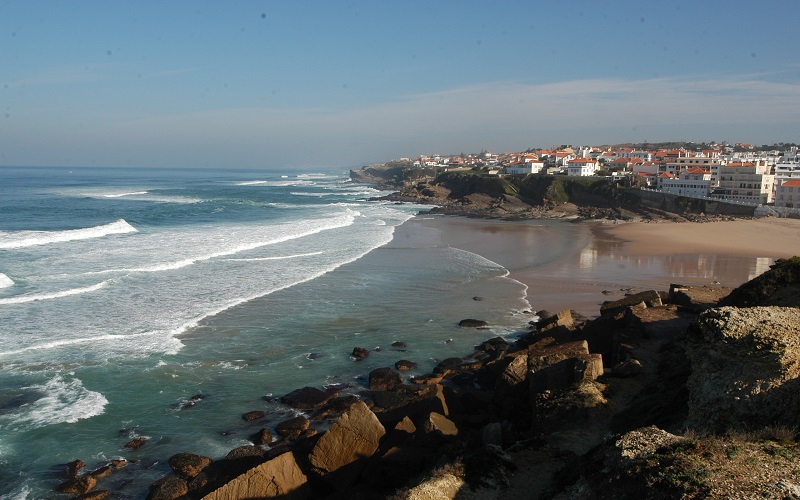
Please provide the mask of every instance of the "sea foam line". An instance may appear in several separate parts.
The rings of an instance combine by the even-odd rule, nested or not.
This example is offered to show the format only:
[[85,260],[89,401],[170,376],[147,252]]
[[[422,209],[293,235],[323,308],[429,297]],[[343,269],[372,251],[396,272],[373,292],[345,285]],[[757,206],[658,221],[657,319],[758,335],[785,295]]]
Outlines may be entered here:
[[324,253],[323,251],[316,251],[318,252],[313,252],[301,254],[297,254],[285,256],[264,257],[254,258],[244,258],[228,259],[229,261],[244,262],[268,261],[275,260],[283,260],[287,259],[300,258],[310,256],[320,255]]
[[107,235],[137,232],[137,229],[132,226],[123,218],[111,223],[87,228],[59,231],[24,231],[0,232],[0,249],[16,249],[32,246],[103,237]]
[[100,289],[107,285],[111,280],[107,280],[91,286],[79,288],[70,289],[58,292],[47,293],[26,295],[0,299],[0,305],[25,303],[37,301],[61,298],[69,296],[92,292]]
[[148,193],[148,191],[140,191],[136,192],[132,192],[108,194],[103,194],[100,196],[107,198],[115,198],[129,196],[139,195],[143,195]]
[[358,212],[352,211],[354,215],[349,215],[342,222],[300,233],[279,237],[266,241],[262,241],[236,247],[230,249],[190,258],[175,262],[146,267],[136,268],[128,268],[112,269],[87,273],[85,274],[103,274],[121,272],[129,273],[146,272],[157,272],[180,269],[194,264],[247,251],[288,241],[316,234],[327,230],[336,229],[349,226],[353,224],[356,216],[360,215]]

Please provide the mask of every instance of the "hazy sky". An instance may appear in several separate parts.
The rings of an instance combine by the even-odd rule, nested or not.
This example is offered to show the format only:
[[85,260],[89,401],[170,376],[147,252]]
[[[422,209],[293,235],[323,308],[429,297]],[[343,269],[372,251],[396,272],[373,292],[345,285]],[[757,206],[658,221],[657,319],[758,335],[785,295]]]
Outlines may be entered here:
[[656,1],[412,1],[114,1],[0,0],[0,165],[197,166],[272,167],[353,166],[423,153],[500,152],[563,144],[598,144],[634,141],[691,140],[763,143],[800,142],[800,43],[797,27],[800,1]]

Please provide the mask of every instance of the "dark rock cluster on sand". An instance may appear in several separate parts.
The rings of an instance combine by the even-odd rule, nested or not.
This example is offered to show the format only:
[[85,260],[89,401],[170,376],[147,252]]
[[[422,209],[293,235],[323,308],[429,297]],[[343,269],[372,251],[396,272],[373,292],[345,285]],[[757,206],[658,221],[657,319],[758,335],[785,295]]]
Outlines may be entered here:
[[[776,262],[771,271],[732,292],[724,287],[686,287],[673,284],[668,292],[646,291],[604,304],[597,319],[585,319],[568,310],[552,314],[542,310],[528,332],[512,342],[499,337],[482,342],[467,357],[442,360],[430,374],[407,378],[389,366],[369,372],[368,387],[357,394],[343,394],[340,389],[303,388],[281,397],[281,402],[304,413],[273,426],[275,435],[267,427],[254,437],[254,445],[237,448],[219,460],[181,452],[168,461],[173,472],[151,486],[149,500],[196,499],[227,500],[251,498],[428,498],[413,487],[447,464],[459,464],[460,489],[497,489],[499,498],[617,498],[682,498],[654,494],[674,487],[666,462],[647,460],[688,442],[674,433],[690,428],[700,434],[750,430],[772,425],[800,428],[800,295],[786,292],[800,286],[800,257]],[[90,474],[80,475],[81,463],[68,464],[68,479],[57,491],[86,495],[98,481]],[[702,482],[706,476],[692,479],[692,491],[713,492],[713,486]],[[653,469],[650,489],[642,488],[643,474]],[[792,491],[791,478],[782,478],[784,491]],[[435,498],[456,498],[457,490]],[[518,484],[523,475],[530,484]],[[521,466],[526,474],[513,474]]]

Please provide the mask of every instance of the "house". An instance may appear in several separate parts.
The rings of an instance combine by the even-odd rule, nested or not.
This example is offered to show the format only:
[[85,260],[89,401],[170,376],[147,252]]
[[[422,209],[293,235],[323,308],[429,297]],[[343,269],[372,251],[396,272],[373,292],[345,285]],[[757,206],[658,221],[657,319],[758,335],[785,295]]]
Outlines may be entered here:
[[576,159],[573,159],[568,162],[568,176],[593,176],[597,168],[597,161],[589,158],[580,158]]
[[780,184],[776,184],[775,191],[775,207],[796,208],[800,208],[800,179],[783,180]]
[[658,178],[658,189],[664,192],[689,197],[704,197],[708,196],[711,186],[711,171],[697,167],[693,167],[682,171],[677,177],[667,172],[660,174]]
[[761,162],[732,162],[726,165],[719,165],[719,175],[718,186],[712,191],[711,195],[725,200],[759,204],[767,204],[773,201],[774,194],[773,190],[774,176],[769,173],[769,166]]
[[540,161],[527,161],[507,165],[504,169],[506,174],[513,175],[538,174],[544,167],[544,163]]

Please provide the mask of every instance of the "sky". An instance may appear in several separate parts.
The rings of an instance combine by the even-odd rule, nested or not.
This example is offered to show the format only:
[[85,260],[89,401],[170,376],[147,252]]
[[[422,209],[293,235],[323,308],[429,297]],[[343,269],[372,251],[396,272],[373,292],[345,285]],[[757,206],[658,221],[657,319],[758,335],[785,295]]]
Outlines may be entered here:
[[351,167],[416,155],[515,151],[563,144],[590,145],[681,140],[761,143],[800,142],[800,45],[797,28],[800,4],[797,0],[731,1],[616,0],[612,1],[378,1],[246,1],[0,0],[0,166],[220,167],[267,168]]

